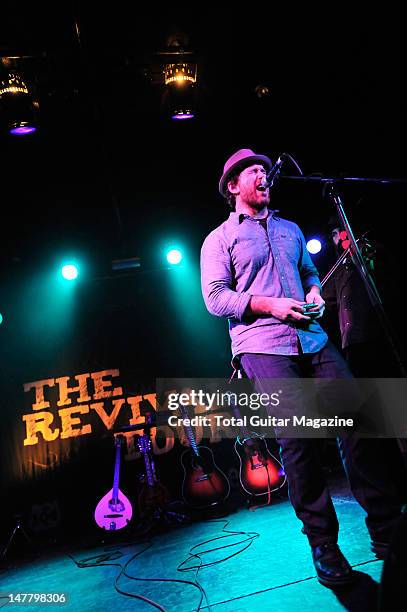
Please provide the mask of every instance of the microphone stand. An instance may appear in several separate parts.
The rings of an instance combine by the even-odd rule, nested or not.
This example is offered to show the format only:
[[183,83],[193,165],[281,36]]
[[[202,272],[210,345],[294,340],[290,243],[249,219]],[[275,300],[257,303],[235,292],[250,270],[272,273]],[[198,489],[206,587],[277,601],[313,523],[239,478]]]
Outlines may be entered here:
[[[342,178],[331,178],[316,176],[283,176],[280,178],[310,182],[318,182],[323,184],[323,197],[325,197],[335,206],[338,217],[341,221],[350,242],[349,248],[353,260],[365,285],[370,301],[382,327],[386,338],[391,348],[402,378],[407,376],[406,368],[401,358],[400,353],[395,339],[396,335],[384,309],[379,292],[362,255],[354,235],[336,187],[337,183],[352,182],[360,182],[384,184],[407,184],[407,180],[399,179],[375,178],[370,179],[366,178],[346,177]],[[407,465],[407,438],[397,438],[398,444],[404,460]]]
[[402,376],[406,377],[407,373],[399,352],[395,339],[395,333],[384,309],[381,297],[371,274],[362,255],[345,212],[341,199],[332,182],[329,182],[324,185],[323,194],[336,208],[338,217],[341,221],[350,242],[350,249],[353,260],[365,285],[372,306],[382,326],[383,330],[391,348]]
[[317,182],[323,184],[323,197],[326,197],[335,206],[338,217],[341,221],[350,242],[349,248],[354,262],[364,283],[373,308],[376,313],[393,353],[402,377],[407,377],[407,370],[401,358],[400,353],[395,339],[396,335],[394,330],[385,312],[379,292],[359,248],[343,206],[341,199],[336,189],[337,183],[355,182],[385,184],[407,184],[407,180],[403,179],[375,178],[343,177],[339,178],[315,176],[290,176],[282,175],[281,179],[293,180],[307,182]]

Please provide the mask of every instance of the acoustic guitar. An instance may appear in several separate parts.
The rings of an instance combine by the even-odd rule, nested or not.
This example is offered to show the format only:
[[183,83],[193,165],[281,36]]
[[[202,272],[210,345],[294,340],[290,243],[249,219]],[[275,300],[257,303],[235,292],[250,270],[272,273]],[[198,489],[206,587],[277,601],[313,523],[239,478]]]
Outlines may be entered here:
[[191,426],[188,422],[189,418],[188,412],[185,406],[180,406],[180,412],[184,421],[183,427],[191,448],[184,450],[181,456],[181,463],[184,473],[182,488],[182,496],[187,505],[194,508],[201,509],[216,505],[226,500],[230,492],[230,484],[225,474],[216,464],[212,450],[209,447],[197,445],[194,433]]
[[[245,426],[241,427],[242,436],[238,436],[235,442],[234,447],[240,462],[239,476],[240,484],[244,491],[251,496],[258,496],[269,495],[284,486],[286,478],[282,464],[270,451],[265,438],[254,432],[249,431]],[[237,419],[242,419],[239,409],[233,405],[233,412]]]

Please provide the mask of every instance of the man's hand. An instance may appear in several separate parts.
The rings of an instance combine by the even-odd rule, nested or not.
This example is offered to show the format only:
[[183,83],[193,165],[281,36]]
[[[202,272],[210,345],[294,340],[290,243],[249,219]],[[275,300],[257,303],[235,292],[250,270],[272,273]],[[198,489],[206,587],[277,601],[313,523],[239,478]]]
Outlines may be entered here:
[[325,308],[325,302],[319,292],[319,289],[311,289],[309,293],[305,297],[307,303],[314,303],[318,304],[313,308],[309,309],[308,313],[309,312],[317,312],[319,313],[311,318],[317,319],[321,318],[324,312]]
[[265,296],[252,296],[249,305],[249,312],[253,314],[262,315],[271,315],[285,322],[296,320],[302,320],[309,321],[312,319],[308,316],[304,315],[303,306],[306,302],[297,300],[290,298],[277,298]]
[[271,302],[270,305],[270,314],[275,317],[285,322],[295,320],[304,320],[308,321],[312,319],[305,315],[303,309],[304,302],[299,301],[291,298],[269,298]]

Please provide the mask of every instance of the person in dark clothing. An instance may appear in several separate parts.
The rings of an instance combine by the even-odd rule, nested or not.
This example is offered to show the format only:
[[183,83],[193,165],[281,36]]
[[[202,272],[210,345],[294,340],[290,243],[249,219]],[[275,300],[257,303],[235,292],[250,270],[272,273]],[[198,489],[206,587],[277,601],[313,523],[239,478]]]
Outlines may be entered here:
[[[374,310],[362,277],[349,253],[324,286],[323,294],[328,314],[337,311],[341,340],[341,345],[344,356],[354,376],[361,378],[368,378],[397,377],[401,375],[397,361],[377,315]],[[385,282],[389,283],[389,279],[385,278],[389,271],[386,265],[386,254],[382,246],[369,239],[362,239],[359,244],[369,271],[375,283],[380,283],[379,290],[380,293]],[[328,222],[331,237],[334,248],[338,257],[342,256],[349,245],[346,233],[335,215]]]
[[[364,282],[350,254],[348,254],[325,285],[323,293],[328,313],[337,312],[340,331],[341,345],[344,356],[354,376],[358,378],[388,378],[401,376],[400,366],[378,317],[374,310]],[[393,438],[371,439],[366,450],[366,460],[371,463],[376,456],[381,457],[383,469],[391,478],[401,499],[407,503],[407,450],[406,441]],[[395,268],[390,263],[383,246],[372,240],[362,238],[359,242],[359,246],[369,272],[378,286],[379,293],[383,298],[383,288],[385,296],[395,292],[396,288],[391,285],[391,270]],[[349,242],[346,232],[336,216],[332,216],[328,223],[331,238],[338,260],[348,248]]]
[[[257,392],[269,392],[269,379],[338,378],[352,380],[352,375],[346,362],[329,340],[318,320],[323,315],[325,304],[317,271],[307,250],[303,234],[296,224],[277,216],[275,211],[269,210],[270,194],[264,178],[272,166],[271,160],[248,149],[240,149],[226,161],[218,189],[234,210],[228,219],[206,237],[201,250],[201,277],[203,297],[210,313],[228,318],[233,357],[238,360],[246,376],[251,379]],[[291,438],[276,430],[276,436],[289,485],[290,500],[308,538],[318,579],[325,586],[333,587],[349,583],[353,578],[352,569],[337,545],[339,525],[319,456],[322,439]],[[350,436],[339,441],[341,456],[355,497],[367,513],[366,523],[372,540],[372,548],[380,558],[384,555],[395,523],[400,516],[401,502],[393,485],[380,468],[380,457],[371,463],[372,458],[366,451],[369,441]]]

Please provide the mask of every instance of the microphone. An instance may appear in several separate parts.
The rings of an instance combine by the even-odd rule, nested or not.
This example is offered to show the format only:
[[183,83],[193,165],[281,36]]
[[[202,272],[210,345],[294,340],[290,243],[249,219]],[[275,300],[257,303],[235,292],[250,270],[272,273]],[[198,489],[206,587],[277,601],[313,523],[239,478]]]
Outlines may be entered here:
[[262,184],[265,188],[272,187],[275,180],[280,172],[280,171],[285,159],[285,154],[283,153],[277,160],[270,170],[267,174],[265,180],[263,180]]

